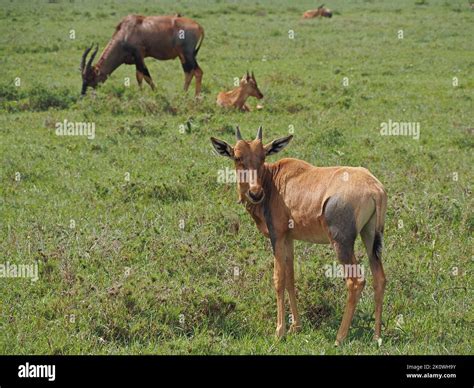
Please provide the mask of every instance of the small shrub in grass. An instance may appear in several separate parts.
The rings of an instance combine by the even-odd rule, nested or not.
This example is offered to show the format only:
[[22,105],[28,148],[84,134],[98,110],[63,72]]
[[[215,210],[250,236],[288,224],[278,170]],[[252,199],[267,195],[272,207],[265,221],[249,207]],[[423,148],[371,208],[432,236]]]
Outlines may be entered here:
[[318,137],[319,137],[318,142],[319,143],[331,148],[338,147],[340,147],[346,144],[346,141],[344,135],[340,130],[336,128],[329,131],[325,133],[321,133]]
[[26,91],[24,91],[12,85],[0,85],[0,107],[10,112],[19,111],[45,111],[51,108],[62,109],[66,109],[72,105],[77,99],[77,97],[70,93],[70,89],[56,87],[50,88],[40,85]]
[[0,104],[4,105],[3,104],[8,101],[14,101],[23,98],[25,94],[19,87],[17,87],[11,83],[8,84],[0,84]]
[[43,86],[39,86],[31,90],[29,94],[30,96],[30,109],[37,111],[44,111],[50,108],[67,109],[71,104],[75,102],[77,98],[72,95],[68,89],[62,88],[47,88]]
[[173,184],[160,183],[150,186],[144,182],[131,183],[123,186],[121,190],[124,202],[136,201],[145,198],[163,203],[172,203],[178,201],[185,201],[189,199],[189,195],[185,186],[177,183]]

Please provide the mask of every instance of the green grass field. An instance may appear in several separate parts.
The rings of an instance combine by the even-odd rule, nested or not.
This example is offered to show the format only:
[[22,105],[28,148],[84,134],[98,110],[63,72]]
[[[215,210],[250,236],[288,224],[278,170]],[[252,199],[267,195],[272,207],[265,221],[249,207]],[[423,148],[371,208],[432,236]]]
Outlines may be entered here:
[[[39,264],[39,281],[22,278],[0,278],[0,354],[473,354],[473,238],[474,220],[472,194],[473,163],[474,15],[465,0],[333,1],[325,3],[335,12],[332,19],[300,20],[303,12],[318,5],[311,1],[104,1],[10,2],[2,0],[0,14],[0,157],[0,263]],[[272,280],[273,261],[269,242],[258,231],[243,207],[237,204],[236,185],[217,183],[218,171],[233,165],[213,152],[209,139],[212,135],[233,143],[236,123],[247,138],[254,137],[258,126],[263,125],[265,142],[294,130],[294,141],[280,154],[270,158],[295,157],[319,166],[348,165],[367,167],[383,182],[389,195],[383,260],[388,280],[384,305],[382,347],[373,343],[373,296],[370,274],[346,342],[337,349],[333,345],[344,307],[346,290],[343,280],[325,277],[324,266],[336,260],[330,246],[296,242],[296,281],[303,331],[275,341],[276,306]],[[202,101],[182,92],[184,78],[179,61],[145,60],[158,89],[137,88],[134,66],[122,66],[97,91],[80,100],[81,77],[78,69],[83,48],[97,41],[102,51],[121,18],[128,14],[172,14],[177,12],[197,20],[207,32],[198,59],[204,72]],[[241,77],[247,69],[254,71],[264,96],[264,110],[245,113],[221,110],[215,103],[217,92],[232,88],[235,77]],[[95,139],[55,135],[55,124],[65,120],[95,123]],[[381,122],[419,122],[420,137],[380,135]],[[368,269],[368,261],[358,239],[357,256]],[[124,86],[125,77],[131,77],[131,86]]]

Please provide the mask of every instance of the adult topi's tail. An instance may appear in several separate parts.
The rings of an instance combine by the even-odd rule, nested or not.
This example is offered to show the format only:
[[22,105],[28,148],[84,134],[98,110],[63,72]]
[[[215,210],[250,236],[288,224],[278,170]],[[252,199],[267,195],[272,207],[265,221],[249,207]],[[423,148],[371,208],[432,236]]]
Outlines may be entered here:
[[204,31],[201,27],[200,31],[201,33],[201,37],[199,42],[196,48],[195,47],[194,55],[196,56],[198,53],[204,38]]

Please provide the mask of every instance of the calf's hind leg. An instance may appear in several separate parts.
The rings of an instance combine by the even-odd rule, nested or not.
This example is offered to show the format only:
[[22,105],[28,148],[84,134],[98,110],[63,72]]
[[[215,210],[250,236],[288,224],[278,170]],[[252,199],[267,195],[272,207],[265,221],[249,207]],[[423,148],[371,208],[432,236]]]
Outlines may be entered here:
[[375,329],[374,340],[378,341],[381,336],[382,314],[384,292],[386,283],[386,279],[381,259],[382,239],[382,233],[375,231],[376,217],[375,213],[361,231],[360,235],[365,246],[369,260],[371,270],[373,277],[374,298],[375,304]]
[[362,291],[365,285],[365,279],[361,275],[361,271],[357,270],[357,262],[354,253],[354,245],[357,234],[355,218],[355,214],[352,206],[336,196],[328,199],[324,207],[324,224],[331,242],[336,252],[339,262],[344,266],[344,270],[346,285],[348,292],[344,313],[336,338],[336,347],[346,338],[352,321],[354,313]]
[[[343,316],[336,338],[335,345],[339,346],[346,337],[350,328],[355,310],[363,289],[365,285],[365,278],[356,276],[352,275],[346,277],[346,286],[348,290],[348,294],[345,308]],[[353,269],[357,265],[357,261],[353,253],[352,257],[349,263],[344,265],[350,265]],[[340,259],[341,263],[343,261]],[[338,248],[335,250],[338,251]]]

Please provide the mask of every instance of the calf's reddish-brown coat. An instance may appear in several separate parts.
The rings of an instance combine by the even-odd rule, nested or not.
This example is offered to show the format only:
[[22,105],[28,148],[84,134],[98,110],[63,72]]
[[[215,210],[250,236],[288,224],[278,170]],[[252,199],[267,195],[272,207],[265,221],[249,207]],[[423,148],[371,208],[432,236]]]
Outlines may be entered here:
[[246,100],[251,96],[261,99],[264,97],[259,89],[253,71],[251,75],[247,71],[246,75],[240,80],[239,86],[230,91],[224,92],[220,92],[217,97],[217,105],[224,107],[233,107],[246,112],[250,111],[250,109],[246,103]]
[[[347,266],[358,265],[353,251],[355,239],[359,233],[365,245],[374,281],[375,313],[375,339],[380,339],[383,297],[385,286],[385,277],[381,259],[382,240],[387,199],[383,186],[367,169],[359,167],[315,167],[304,161],[288,158],[272,163],[265,163],[266,156],[279,152],[290,142],[292,135],[278,139],[264,146],[262,142],[262,131],[260,126],[256,139],[252,141],[243,141],[238,127],[236,132],[237,142],[233,147],[224,141],[211,137],[212,145],[220,155],[228,157],[234,161],[237,172],[256,170],[256,174],[237,174],[241,176],[254,176],[252,180],[238,182],[239,202],[243,203],[261,232],[271,240],[274,256],[274,283],[277,299],[277,325],[276,334],[279,338],[286,333],[284,293],[288,291],[293,321],[290,330],[295,332],[301,326],[297,308],[294,280],[294,265],[293,240],[301,240],[322,244],[331,243],[341,264]],[[347,275],[346,280],[348,296],[342,321],[336,339],[336,344],[340,343],[347,335],[357,303],[365,284],[365,279],[358,275]]]
[[325,8],[323,4],[321,6],[314,10],[310,10],[306,11],[303,15],[303,18],[307,19],[310,18],[315,18],[320,16],[322,17],[326,17],[331,18],[332,16],[332,11],[327,8]]

